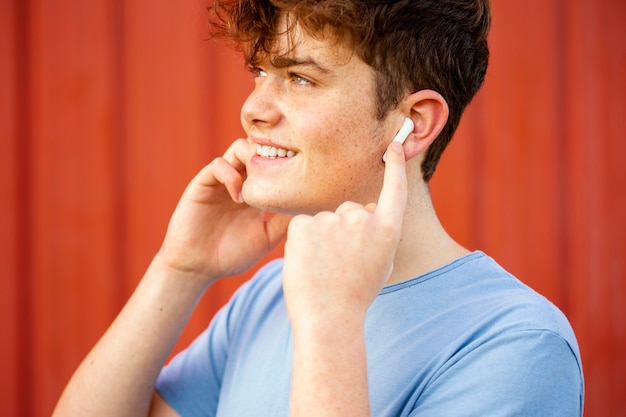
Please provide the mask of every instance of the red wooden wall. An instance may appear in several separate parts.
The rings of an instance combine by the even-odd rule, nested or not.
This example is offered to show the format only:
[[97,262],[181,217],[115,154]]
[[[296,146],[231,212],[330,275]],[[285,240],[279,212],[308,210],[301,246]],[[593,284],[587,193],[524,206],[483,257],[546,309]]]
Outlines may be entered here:
[[[205,41],[204,1],[126,0],[2,0],[0,19],[0,305],[0,414],[9,417],[47,417],[72,372],[121,308],[159,246],[168,219],[183,188],[195,173],[242,133],[237,111],[251,85],[236,55]],[[491,41],[492,57],[487,82],[471,106],[433,182],[434,200],[449,231],[470,248],[481,248],[565,310],[577,333],[583,356],[587,393],[585,415],[589,417],[626,416],[626,136],[626,3],[622,0],[492,0],[494,19]],[[216,284],[205,297],[179,344],[178,350],[200,332],[217,309],[246,276]]]

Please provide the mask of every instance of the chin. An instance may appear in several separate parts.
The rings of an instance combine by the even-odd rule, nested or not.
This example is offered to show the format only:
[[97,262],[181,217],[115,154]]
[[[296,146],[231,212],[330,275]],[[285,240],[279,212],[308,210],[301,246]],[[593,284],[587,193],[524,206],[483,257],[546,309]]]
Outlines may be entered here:
[[286,203],[284,195],[279,195],[275,190],[278,187],[274,187],[273,191],[265,188],[253,185],[247,180],[243,185],[242,191],[242,195],[245,202],[248,205],[262,210],[272,212],[286,212]]
[[276,191],[281,188],[275,184],[271,187],[261,187],[246,181],[243,186],[242,191],[243,198],[246,204],[264,211],[293,215],[304,214],[313,215],[324,210],[318,208],[310,202],[303,201],[303,197],[297,193],[286,194],[284,190]]

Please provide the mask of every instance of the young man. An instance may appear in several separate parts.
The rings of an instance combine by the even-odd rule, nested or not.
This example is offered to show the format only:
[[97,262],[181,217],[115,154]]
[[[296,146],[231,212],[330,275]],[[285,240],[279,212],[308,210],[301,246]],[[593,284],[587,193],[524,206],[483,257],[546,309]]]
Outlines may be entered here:
[[[255,88],[241,109],[241,119],[248,138],[235,141],[225,154],[205,167],[187,187],[172,218],[163,245],[123,311],[77,371],[57,406],[57,415],[104,416],[490,416],[581,416],[583,384],[578,346],[567,320],[553,305],[514,278],[481,252],[470,252],[455,242],[440,225],[431,202],[428,181],[465,108],[484,80],[488,55],[486,39],[490,20],[488,0],[462,0],[371,2],[330,0],[326,1],[253,1],[215,2],[213,20],[215,34],[233,38],[242,50],[255,75]],[[161,368],[198,299],[216,278],[241,273],[287,236],[284,258],[265,266],[217,315],[207,330],[166,368]],[[390,142],[407,117],[415,124],[403,145]]]

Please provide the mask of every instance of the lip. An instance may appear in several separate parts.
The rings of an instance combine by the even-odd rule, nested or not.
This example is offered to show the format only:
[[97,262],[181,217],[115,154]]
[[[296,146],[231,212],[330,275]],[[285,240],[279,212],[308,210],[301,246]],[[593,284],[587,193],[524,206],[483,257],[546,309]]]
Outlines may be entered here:
[[[274,140],[264,137],[250,136],[248,139],[253,151],[252,155],[249,161],[249,168],[253,170],[258,169],[265,169],[274,166],[283,166],[294,158],[299,153],[291,148],[280,144]],[[256,151],[257,146],[269,146],[277,148],[286,149],[284,150],[295,152],[295,155],[290,157],[279,157],[273,158],[263,157],[257,154]]]
[[274,141],[274,140],[268,138],[251,136],[248,141],[252,143],[250,144],[253,146],[259,145],[264,146],[270,146],[278,148],[282,148],[288,150],[294,150],[290,148]]

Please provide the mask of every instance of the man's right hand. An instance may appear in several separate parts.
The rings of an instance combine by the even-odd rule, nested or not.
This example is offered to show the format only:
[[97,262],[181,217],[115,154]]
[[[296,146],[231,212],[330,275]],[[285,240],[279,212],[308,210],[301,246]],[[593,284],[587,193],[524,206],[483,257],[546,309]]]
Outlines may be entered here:
[[159,254],[163,265],[170,269],[212,281],[220,277],[235,275],[245,271],[266,253],[276,246],[285,236],[291,216],[281,214],[272,215],[246,204],[241,197],[241,189],[246,176],[246,163],[253,154],[250,145],[245,139],[238,139],[228,149],[222,157],[218,157],[200,171],[187,187],[180,200],[171,218],[166,235]]
[[233,143],[223,156],[210,163],[188,185],[172,217],[162,246],[134,293],[111,326],[83,361],[68,384],[57,405],[54,416],[172,416],[177,414],[154,392],[155,382],[161,369],[202,294],[211,282],[219,277],[237,274],[249,268],[285,236],[290,217],[285,215],[271,215],[249,206],[239,197],[246,174],[246,163],[252,155],[251,147],[245,140],[239,139]]

